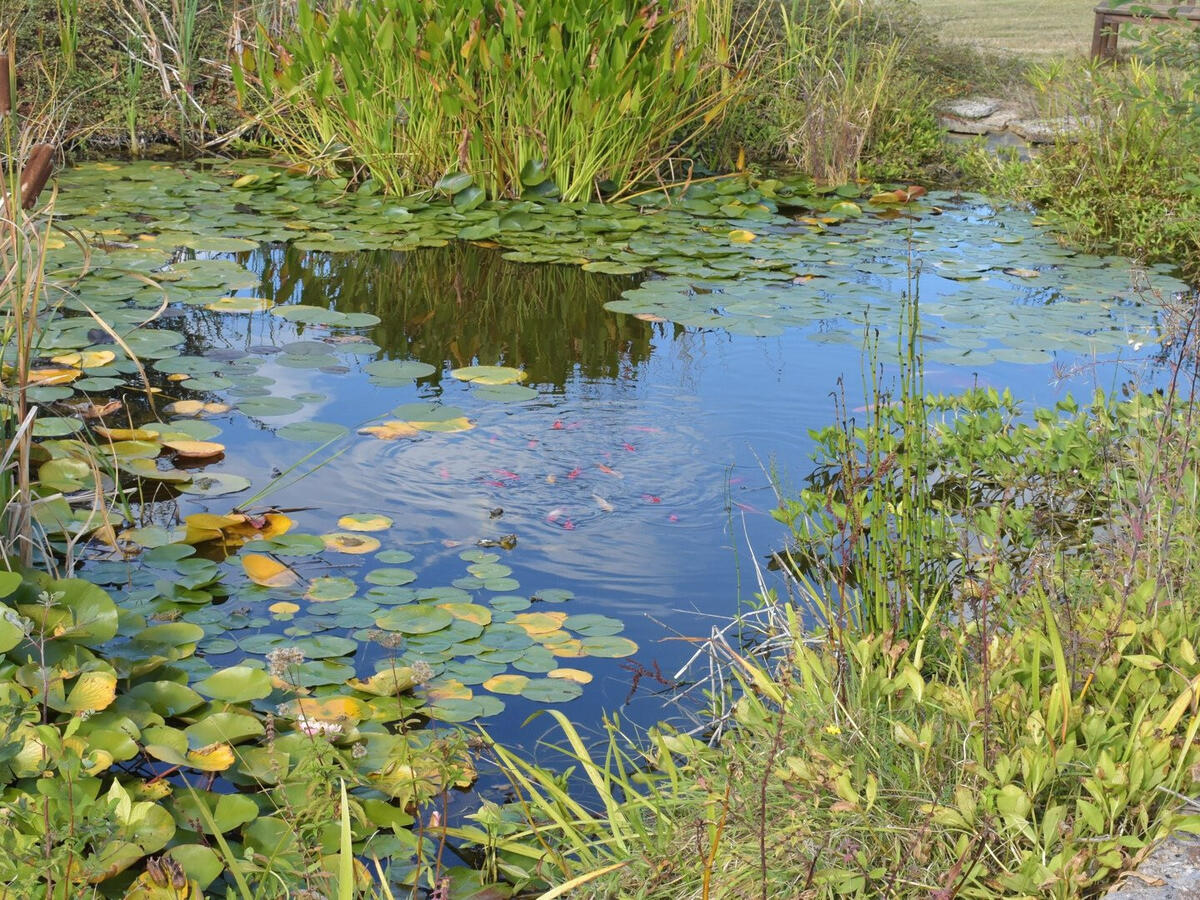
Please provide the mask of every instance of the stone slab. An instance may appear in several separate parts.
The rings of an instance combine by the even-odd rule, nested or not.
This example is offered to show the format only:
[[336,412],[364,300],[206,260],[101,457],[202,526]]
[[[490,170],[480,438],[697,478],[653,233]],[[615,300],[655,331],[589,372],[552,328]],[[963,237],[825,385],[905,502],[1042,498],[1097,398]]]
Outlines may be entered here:
[[1178,833],[1168,838],[1152,851],[1134,872],[1128,874],[1105,895],[1105,900],[1200,900],[1200,837]]

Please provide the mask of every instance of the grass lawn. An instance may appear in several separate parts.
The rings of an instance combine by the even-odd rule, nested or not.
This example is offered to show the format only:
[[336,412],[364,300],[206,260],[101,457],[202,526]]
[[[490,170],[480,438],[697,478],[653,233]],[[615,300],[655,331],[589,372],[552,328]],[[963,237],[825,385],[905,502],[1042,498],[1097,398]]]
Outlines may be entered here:
[[1071,55],[1086,54],[1090,47],[1096,0],[916,0],[916,5],[936,23],[941,23],[944,35],[949,38],[966,41],[986,48],[1008,50],[1034,57],[1061,54]]

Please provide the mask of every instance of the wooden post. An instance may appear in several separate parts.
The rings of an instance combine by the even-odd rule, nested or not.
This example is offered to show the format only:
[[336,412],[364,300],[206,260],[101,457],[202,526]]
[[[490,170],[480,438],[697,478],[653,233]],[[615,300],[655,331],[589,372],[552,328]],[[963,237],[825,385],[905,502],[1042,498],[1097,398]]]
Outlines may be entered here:
[[20,181],[22,204],[23,209],[28,210],[32,208],[48,180],[53,167],[54,146],[47,143],[38,143],[32,149],[27,162],[22,172]]

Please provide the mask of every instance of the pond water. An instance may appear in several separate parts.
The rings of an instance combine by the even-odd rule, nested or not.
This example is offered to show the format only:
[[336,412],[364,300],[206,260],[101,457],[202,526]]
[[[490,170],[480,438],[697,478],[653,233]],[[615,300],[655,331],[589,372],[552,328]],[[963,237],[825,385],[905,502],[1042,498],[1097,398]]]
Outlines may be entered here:
[[[84,571],[115,586],[128,609],[175,614],[206,629],[192,675],[298,643],[306,650],[308,685],[330,690],[395,656],[428,661],[438,674],[426,693],[435,717],[457,722],[482,717],[494,735],[515,745],[533,740],[519,725],[529,712],[556,701],[585,724],[627,703],[634,677],[630,662],[671,676],[710,629],[754,601],[753,564],[787,539],[771,518],[775,481],[784,491],[801,483],[808,469],[809,430],[831,424],[842,383],[851,408],[860,403],[864,323],[881,330],[885,365],[906,290],[919,292],[928,340],[927,389],[948,392],[979,384],[1007,387],[1032,404],[1112,388],[1151,358],[1156,312],[1125,262],[1076,256],[1032,225],[1028,213],[993,210],[976,198],[938,197],[907,219],[890,210],[839,218],[837,197],[809,201],[833,214],[814,225],[776,205],[770,219],[729,214],[718,227],[628,235],[586,266],[549,264],[548,244],[530,244],[525,221],[508,243],[477,216],[446,231],[394,238],[373,219],[343,233],[327,221],[306,237],[286,215],[330,219],[334,212],[270,208],[196,211],[194,192],[147,200],[147,168],[131,168],[120,177],[144,192],[121,193],[110,175],[97,202],[95,169],[64,181],[65,221],[102,245],[68,309],[102,308],[163,390],[154,414],[136,391],[123,394],[138,426],[160,416],[159,437],[221,441],[224,457],[133,467],[160,489],[142,493],[137,527],[125,537],[148,548],[139,558],[91,560]],[[234,508],[284,510],[292,530],[226,558],[209,544],[179,550],[189,516]],[[91,398],[137,381],[130,364],[98,358],[79,381],[54,387],[42,402],[86,391]],[[102,352],[113,340],[78,315],[48,330],[54,349]],[[241,559],[264,552],[292,572],[275,586],[246,575]],[[658,700],[641,699],[632,714],[648,723],[663,713]],[[717,207],[708,205],[680,216],[710,223]],[[1159,291],[1181,287],[1160,270],[1151,274]],[[463,380],[477,364],[485,377],[498,386]],[[467,227],[480,242],[446,240]],[[161,283],[129,282],[131,269]],[[163,169],[162,182],[190,177]]]

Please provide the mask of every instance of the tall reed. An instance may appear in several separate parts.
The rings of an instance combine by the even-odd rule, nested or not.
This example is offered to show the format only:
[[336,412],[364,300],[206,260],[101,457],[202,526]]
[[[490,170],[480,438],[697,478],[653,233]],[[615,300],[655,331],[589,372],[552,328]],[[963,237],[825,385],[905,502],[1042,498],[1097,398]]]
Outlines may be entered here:
[[713,90],[708,77],[722,56],[709,51],[727,37],[732,20],[725,4],[709,0],[681,7],[667,0],[619,0],[601,5],[587,0],[548,0],[534,4],[477,0],[373,0],[321,13],[310,0],[299,0],[295,33],[279,42],[260,27],[257,46],[235,61],[234,79],[243,105],[286,151],[322,171],[348,166],[398,193],[429,189],[448,173],[466,173],[441,185],[448,190],[465,191],[463,206],[477,203],[485,196],[517,196],[527,190],[547,191],[552,183],[568,201],[594,196],[601,182],[619,189],[653,176],[692,137],[721,115],[736,78]]

